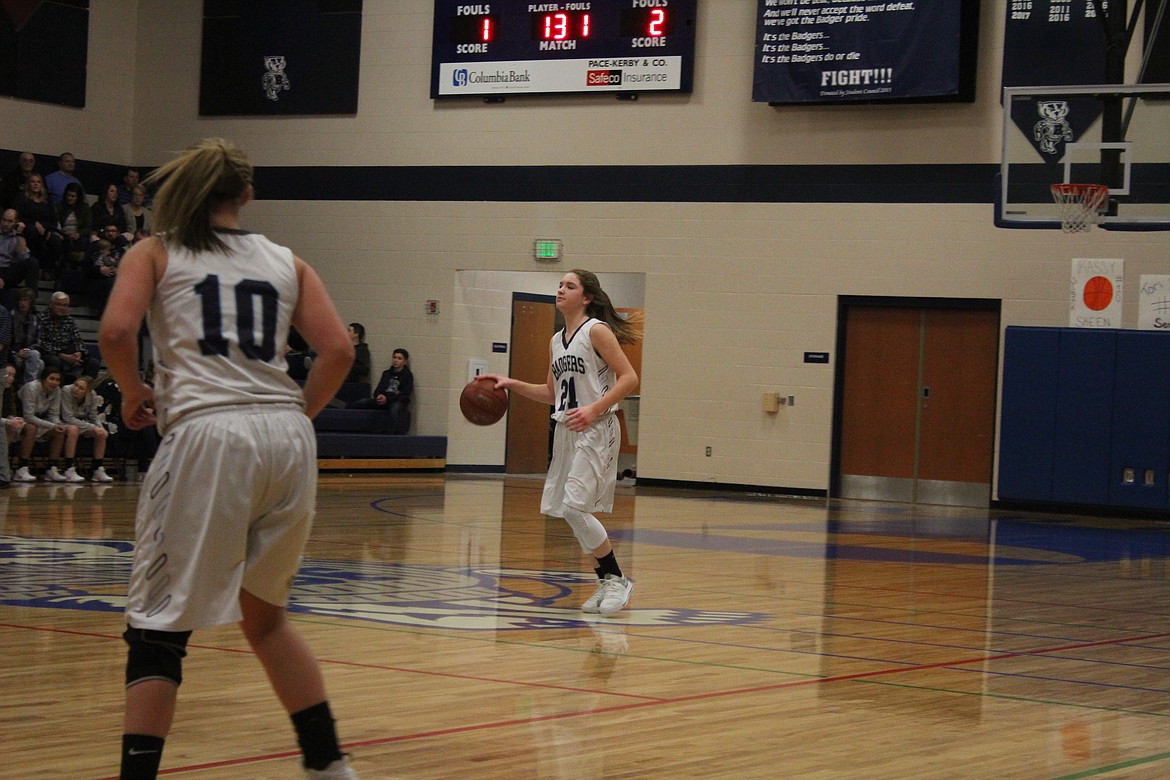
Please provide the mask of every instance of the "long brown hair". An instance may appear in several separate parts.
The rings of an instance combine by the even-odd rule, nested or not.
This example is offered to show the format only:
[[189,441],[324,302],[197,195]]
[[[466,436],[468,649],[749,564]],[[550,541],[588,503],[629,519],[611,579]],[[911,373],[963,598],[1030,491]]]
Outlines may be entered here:
[[629,344],[636,342],[639,336],[638,332],[631,324],[617,313],[608,295],[601,286],[595,273],[586,270],[574,269],[569,272],[576,275],[581,283],[585,295],[592,298],[586,307],[586,314],[605,323],[615,335],[620,343]]
[[218,138],[209,138],[190,148],[173,160],[154,171],[145,181],[149,185],[161,182],[155,198],[154,217],[156,232],[163,233],[165,242],[197,251],[228,251],[227,246],[214,231],[211,222],[211,214],[216,209],[237,200],[253,182],[253,167],[245,154],[231,142]]

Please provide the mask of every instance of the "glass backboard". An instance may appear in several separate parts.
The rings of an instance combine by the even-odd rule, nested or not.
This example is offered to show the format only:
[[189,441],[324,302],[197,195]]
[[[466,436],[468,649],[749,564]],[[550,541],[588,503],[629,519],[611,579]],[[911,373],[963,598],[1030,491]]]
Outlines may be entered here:
[[1057,183],[1107,184],[1110,191],[1100,216],[1100,228],[1123,230],[1170,230],[1170,84],[1148,85],[1113,85],[1010,87],[1004,89],[1003,149],[995,223],[1002,228],[1061,228],[1060,209],[1054,201],[1050,186]]

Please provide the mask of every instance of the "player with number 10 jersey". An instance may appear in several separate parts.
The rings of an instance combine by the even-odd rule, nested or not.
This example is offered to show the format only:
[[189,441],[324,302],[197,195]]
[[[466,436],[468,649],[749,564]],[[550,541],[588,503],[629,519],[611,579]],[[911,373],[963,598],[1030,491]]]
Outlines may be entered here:
[[292,251],[256,233],[219,229],[216,234],[229,247],[227,252],[194,252],[184,247],[171,247],[166,275],[160,280],[146,318],[155,351],[155,394],[160,434],[185,414],[208,408],[245,404],[304,404],[301,390],[287,372],[283,348],[299,293]]
[[[108,365],[122,392],[123,422],[133,430],[156,424],[163,437],[140,492],[135,523],[135,552],[126,601],[126,683],[121,778],[151,780],[157,776],[176,707],[187,644],[193,630],[237,621],[290,719],[302,751],[306,777],[316,780],[354,780],[358,777],[341,751],[319,664],[287,614],[286,605],[313,522],[316,492],[316,442],[310,419],[330,401],[349,369],[355,353],[334,305],[316,272],[289,250],[240,228],[240,211],[253,198],[253,167],[241,150],[223,139],[207,139],[156,170],[147,183],[161,182],[155,201],[155,222],[161,234],[140,241],[123,257],[98,336]],[[290,327],[295,326],[318,355],[301,390],[287,374],[284,356]],[[154,387],[141,376],[138,334],[145,317],[155,355]]]

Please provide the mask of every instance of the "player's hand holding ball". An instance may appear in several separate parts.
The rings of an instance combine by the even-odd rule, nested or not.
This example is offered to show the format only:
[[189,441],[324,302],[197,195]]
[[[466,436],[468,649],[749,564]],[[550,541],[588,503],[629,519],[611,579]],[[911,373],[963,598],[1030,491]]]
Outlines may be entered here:
[[482,375],[468,383],[462,390],[459,401],[460,409],[465,419],[476,425],[485,426],[494,424],[502,419],[508,408],[508,397],[506,392],[498,387],[496,377],[489,375]]

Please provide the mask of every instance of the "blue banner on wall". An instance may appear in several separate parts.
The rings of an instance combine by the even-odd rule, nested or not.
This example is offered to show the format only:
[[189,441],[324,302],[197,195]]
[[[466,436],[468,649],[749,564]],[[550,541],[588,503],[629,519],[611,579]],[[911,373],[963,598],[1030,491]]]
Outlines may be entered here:
[[917,0],[913,2],[826,2],[822,0],[758,0],[758,11],[753,101],[775,103],[815,103],[909,99],[954,95],[961,87],[962,0]]
[[[1105,60],[1105,34],[1093,0],[1008,0],[1005,28],[1002,87],[1085,85],[1106,83]],[[1029,103],[1022,102],[1012,107],[1012,120],[1036,148],[1040,158],[1052,166],[1063,159],[1065,144],[1075,142],[1101,115],[1100,101],[1062,97],[1041,98]]]
[[0,0],[0,95],[41,102],[77,107],[85,107],[89,27],[89,0],[56,0],[52,2],[37,0]]
[[200,116],[355,114],[357,110],[362,20],[362,0],[204,0],[199,107]]
[[1145,72],[1139,81],[1146,84],[1170,82],[1170,7],[1161,7],[1161,17],[1154,9],[1159,7],[1155,1],[1147,10],[1145,16],[1143,51],[1149,53]]
[[1102,23],[1092,0],[1009,0],[1005,25],[1002,86],[1007,87],[1106,83],[1105,72],[1105,36]]

